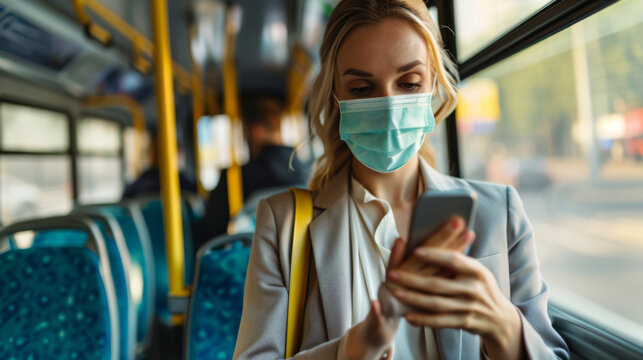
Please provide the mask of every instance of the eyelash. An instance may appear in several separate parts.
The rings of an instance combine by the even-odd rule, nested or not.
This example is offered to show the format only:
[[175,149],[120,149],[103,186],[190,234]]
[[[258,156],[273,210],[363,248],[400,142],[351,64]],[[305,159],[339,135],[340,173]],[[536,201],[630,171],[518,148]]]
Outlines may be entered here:
[[[373,86],[365,86],[363,87],[359,87],[350,89],[350,92],[356,96],[365,95],[370,91],[372,90]],[[400,88],[401,87],[406,90],[410,90],[412,91],[420,89],[422,85],[421,83],[405,82],[400,84]]]

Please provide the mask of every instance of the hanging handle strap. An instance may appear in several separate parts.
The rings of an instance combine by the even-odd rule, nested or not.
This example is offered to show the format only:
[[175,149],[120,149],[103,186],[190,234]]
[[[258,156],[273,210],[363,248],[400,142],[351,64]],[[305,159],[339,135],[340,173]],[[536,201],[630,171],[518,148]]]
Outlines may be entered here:
[[286,354],[286,358],[292,357],[300,346],[301,342],[303,321],[303,316],[307,286],[310,252],[310,242],[308,234],[308,226],[312,220],[313,212],[313,206],[311,193],[307,190],[291,188],[295,201],[295,215],[293,231],[290,276],[290,282],[287,325]]

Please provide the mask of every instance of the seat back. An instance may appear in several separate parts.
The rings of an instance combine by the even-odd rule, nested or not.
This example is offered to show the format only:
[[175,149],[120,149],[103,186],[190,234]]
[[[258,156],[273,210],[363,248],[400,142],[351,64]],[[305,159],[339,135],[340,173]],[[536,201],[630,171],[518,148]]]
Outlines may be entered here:
[[[116,301],[106,246],[97,226],[86,218],[69,216],[25,221],[8,226],[0,231],[0,359],[21,358],[86,358],[112,360],[119,359],[119,337]],[[70,243],[65,246],[62,236],[57,237],[52,246],[47,245],[47,237],[37,236],[39,232],[55,233],[58,228],[70,236]]]
[[306,185],[296,185],[274,187],[258,190],[250,194],[245,201],[240,212],[229,221],[228,228],[228,233],[247,233],[254,232],[256,224],[256,213],[258,204],[260,200],[264,199],[276,194],[286,191],[292,187],[306,188]]
[[[154,263],[155,291],[155,310],[156,314],[164,323],[169,324],[171,321],[171,314],[168,303],[169,282],[168,279],[166,250],[164,221],[162,204],[160,198],[142,198],[135,201],[140,205],[150,238],[152,248]],[[193,271],[194,257],[192,234],[190,227],[189,214],[186,203],[182,200],[182,209],[183,231],[185,262],[185,283],[189,284],[192,278]]]
[[77,208],[77,211],[83,212],[87,209],[98,211],[112,215],[116,220],[123,234],[130,258],[130,266],[129,279],[130,291],[136,312],[136,343],[137,353],[143,352],[150,346],[152,325],[154,310],[154,274],[152,249],[142,213],[139,206],[135,203],[125,202],[126,203],[112,204],[88,205]]
[[195,274],[185,330],[186,360],[215,359],[231,359],[233,354],[242,313],[245,280],[250,251],[250,244],[252,240],[252,233],[219,236],[202,246],[197,255]]
[[134,358],[136,350],[136,308],[132,298],[131,283],[132,267],[128,248],[122,231],[115,217],[110,214],[96,209],[85,208],[83,209],[75,209],[73,213],[81,214],[89,218],[96,223],[104,239],[112,272],[112,278],[114,285],[115,292],[118,311],[120,342],[120,352],[122,359],[130,359]]

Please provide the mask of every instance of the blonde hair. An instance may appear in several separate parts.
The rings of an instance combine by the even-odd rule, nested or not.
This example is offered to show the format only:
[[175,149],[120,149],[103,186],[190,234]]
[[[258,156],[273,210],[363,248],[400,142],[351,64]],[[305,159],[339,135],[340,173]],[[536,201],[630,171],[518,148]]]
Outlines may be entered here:
[[[310,190],[317,190],[324,186],[332,176],[336,174],[349,159],[353,156],[345,142],[340,140],[339,127],[340,115],[336,104],[332,97],[333,90],[336,60],[340,46],[348,34],[360,26],[380,23],[386,19],[400,19],[408,22],[426,39],[433,74],[437,77],[437,88],[441,103],[435,114],[437,124],[454,110],[457,102],[456,84],[457,80],[456,66],[451,60],[443,47],[441,36],[435,23],[431,18],[427,7],[422,0],[343,0],[336,7],[330,17],[320,50],[321,68],[312,88],[309,106],[309,114],[314,131],[323,143],[325,153],[317,160],[309,186]],[[418,153],[433,166],[435,161],[432,148],[425,136],[425,142]]]

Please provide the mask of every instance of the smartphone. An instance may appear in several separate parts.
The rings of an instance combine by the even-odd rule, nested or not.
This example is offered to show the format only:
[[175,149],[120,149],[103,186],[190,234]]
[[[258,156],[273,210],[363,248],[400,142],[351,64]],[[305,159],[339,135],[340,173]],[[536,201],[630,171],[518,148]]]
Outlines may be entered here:
[[440,191],[430,190],[426,192],[417,200],[412,217],[411,225],[406,248],[405,258],[408,258],[416,248],[420,246],[449,219],[454,216],[459,216],[464,219],[468,229],[472,229],[477,202],[477,194],[471,190],[463,189],[458,189],[447,191]]

